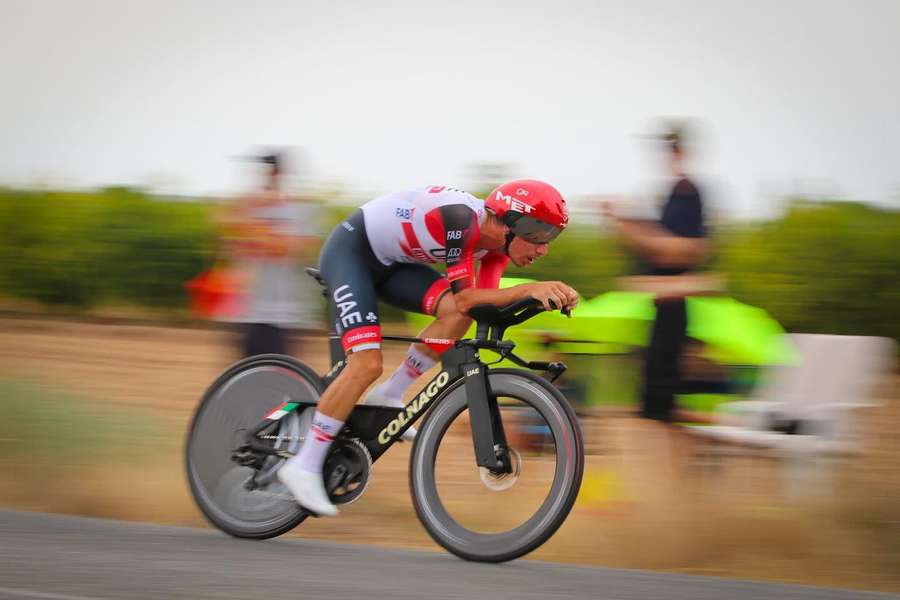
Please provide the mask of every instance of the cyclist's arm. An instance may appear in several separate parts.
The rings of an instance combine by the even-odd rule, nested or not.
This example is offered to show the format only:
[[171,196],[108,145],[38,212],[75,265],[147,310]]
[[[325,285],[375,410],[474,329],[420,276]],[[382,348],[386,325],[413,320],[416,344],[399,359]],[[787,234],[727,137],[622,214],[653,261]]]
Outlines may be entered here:
[[476,278],[476,283],[475,287],[481,289],[493,289],[498,288],[504,271],[510,261],[509,257],[498,252],[490,252],[481,259],[480,264]]
[[492,289],[468,288],[455,294],[455,299],[458,310],[464,314],[468,314],[469,309],[480,304],[492,304],[498,306],[503,306],[527,297],[533,297],[531,289],[529,289],[532,284],[521,284],[510,288],[500,289]]
[[[479,304],[491,304],[502,306],[530,296],[540,300],[546,309],[565,306],[574,307],[577,303],[577,294],[568,286],[560,282],[550,282],[528,283],[504,289],[489,289],[479,288],[475,285],[474,254],[479,235],[477,216],[472,209],[464,205],[446,205],[436,209],[426,217],[427,226],[434,234],[442,226],[445,240],[447,275],[458,309],[463,314],[467,314],[470,308]],[[491,268],[485,277],[497,277],[503,271]]]
[[[491,252],[481,259],[474,288],[467,288],[457,293],[455,299],[461,312],[466,313],[469,308],[478,304],[489,304],[502,305],[510,303],[527,296],[524,292],[524,288],[516,291],[500,290],[499,286],[500,280],[510,259],[506,255],[496,252]],[[503,292],[501,293],[475,294],[469,293],[474,290],[481,292]]]

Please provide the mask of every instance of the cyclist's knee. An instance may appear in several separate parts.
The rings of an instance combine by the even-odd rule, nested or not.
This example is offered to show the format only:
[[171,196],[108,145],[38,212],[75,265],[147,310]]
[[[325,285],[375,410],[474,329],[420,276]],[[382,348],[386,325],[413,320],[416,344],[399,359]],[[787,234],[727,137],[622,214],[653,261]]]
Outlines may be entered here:
[[383,373],[383,357],[380,349],[368,349],[357,352],[353,352],[348,359],[346,370],[349,375],[367,383],[371,383],[378,379]]
[[467,328],[471,325],[472,319],[459,311],[455,299],[452,294],[446,294],[441,300],[435,312],[436,318],[442,321],[455,326]]
[[469,317],[460,313],[456,312],[441,318],[441,320],[447,323],[457,335],[461,335],[472,325],[472,319]]

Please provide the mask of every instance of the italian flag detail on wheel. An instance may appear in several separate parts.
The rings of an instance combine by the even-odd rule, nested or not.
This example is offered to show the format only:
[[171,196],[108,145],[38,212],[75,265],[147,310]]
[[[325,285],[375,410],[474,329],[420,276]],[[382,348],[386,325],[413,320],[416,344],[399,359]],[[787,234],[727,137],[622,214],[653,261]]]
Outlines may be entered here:
[[264,419],[273,420],[278,420],[293,410],[298,406],[298,403],[285,402],[266,415]]

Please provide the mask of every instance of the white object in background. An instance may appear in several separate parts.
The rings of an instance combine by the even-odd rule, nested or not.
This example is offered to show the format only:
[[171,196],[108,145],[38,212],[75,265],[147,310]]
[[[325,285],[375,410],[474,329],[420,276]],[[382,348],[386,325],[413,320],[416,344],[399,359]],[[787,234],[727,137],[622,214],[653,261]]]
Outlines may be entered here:
[[[799,364],[773,367],[749,400],[721,405],[722,424],[709,426],[689,426],[691,432],[711,440],[767,449],[788,454],[805,453],[840,455],[864,452],[864,438],[857,426],[855,410],[873,405],[872,392],[876,378],[890,369],[896,350],[893,340],[886,338],[813,334],[794,334],[789,337],[797,349]],[[773,429],[773,424],[791,424],[797,431],[787,433]]]

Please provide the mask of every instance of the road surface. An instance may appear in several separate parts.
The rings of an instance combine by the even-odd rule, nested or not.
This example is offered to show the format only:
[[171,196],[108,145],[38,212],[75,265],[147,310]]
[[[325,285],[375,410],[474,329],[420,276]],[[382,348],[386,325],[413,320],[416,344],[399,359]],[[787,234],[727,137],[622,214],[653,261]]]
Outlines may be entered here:
[[501,565],[470,564],[447,554],[386,549],[293,538],[259,542],[231,539],[215,531],[35,513],[0,511],[0,598],[62,600],[133,599],[257,599],[312,598],[326,600],[414,599],[443,598],[456,600],[511,599],[561,600],[579,598],[597,600],[741,600],[748,599],[825,600],[899,600],[900,596],[638,571],[572,566],[521,560]]

